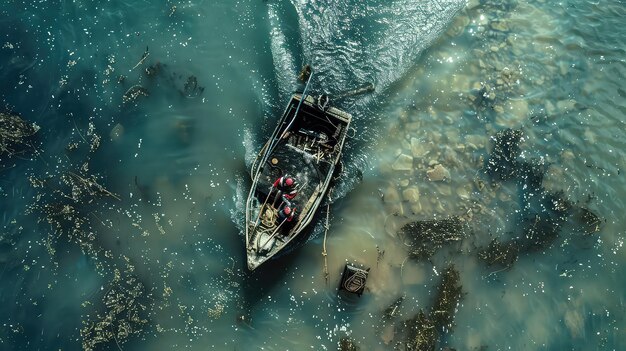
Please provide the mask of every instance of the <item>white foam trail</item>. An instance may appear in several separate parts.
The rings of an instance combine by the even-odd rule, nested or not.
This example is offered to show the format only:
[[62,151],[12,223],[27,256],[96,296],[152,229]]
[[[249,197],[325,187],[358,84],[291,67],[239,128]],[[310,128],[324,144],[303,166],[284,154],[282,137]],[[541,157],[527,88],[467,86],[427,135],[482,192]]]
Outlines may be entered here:
[[286,99],[291,92],[291,88],[296,79],[297,69],[293,55],[289,50],[287,44],[287,39],[285,33],[285,29],[278,13],[278,5],[271,2],[268,6],[268,17],[271,29],[269,34],[270,38],[272,56],[274,65],[276,78],[281,96],[281,101]]
[[305,58],[314,65],[317,72],[317,78],[326,92],[335,93],[350,87],[345,86],[347,82],[373,82],[380,92],[400,78],[415,64],[418,57],[443,31],[455,15],[465,4],[464,0],[433,1],[409,0],[386,1],[375,4],[368,4],[361,1],[307,0],[291,0],[299,17],[301,39]]

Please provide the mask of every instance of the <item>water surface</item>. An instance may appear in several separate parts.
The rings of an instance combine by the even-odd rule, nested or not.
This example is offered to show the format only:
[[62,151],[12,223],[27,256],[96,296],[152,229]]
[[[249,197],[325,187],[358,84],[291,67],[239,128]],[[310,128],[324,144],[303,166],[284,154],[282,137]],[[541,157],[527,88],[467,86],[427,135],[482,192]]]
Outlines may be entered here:
[[[456,309],[454,329],[443,331],[437,346],[468,350],[620,350],[624,348],[624,205],[625,37],[622,29],[626,11],[622,1],[600,3],[571,0],[558,3],[543,1],[294,1],[288,1],[42,2],[7,1],[1,5],[0,58],[1,97],[5,108],[42,127],[32,140],[34,149],[16,157],[0,156],[0,187],[2,226],[0,233],[0,345],[6,350],[94,349],[155,350],[167,349],[304,350],[337,349],[341,338],[350,338],[363,350],[402,350],[402,322],[431,307],[443,270],[451,263],[459,270],[464,295]],[[246,271],[242,212],[250,181],[248,169],[292,92],[302,87],[295,82],[300,67],[307,62],[314,67],[313,92],[333,94],[372,82],[376,92],[334,102],[354,115],[353,134],[346,147],[343,173],[303,246],[251,273]],[[467,230],[462,241],[443,247],[427,260],[409,259],[410,246],[398,230],[408,222],[459,217]],[[540,165],[545,174],[538,187],[523,179],[497,180],[486,170],[497,133],[507,129],[522,131],[519,160]],[[523,251],[510,267],[488,266],[477,254],[493,240],[524,240],[527,219],[548,217],[558,224],[557,235],[544,246]],[[339,299],[336,288],[345,262],[357,262],[371,268],[366,293],[359,299]],[[587,228],[574,214],[556,218],[540,201],[559,190],[576,211],[584,207],[601,218],[598,230]],[[71,198],[71,174],[96,181],[112,194]],[[70,204],[78,212],[60,229],[47,222],[46,204]],[[392,321],[383,322],[383,311],[401,296],[405,297]],[[98,334],[94,329],[108,317],[114,320],[113,334]],[[326,239],[328,282],[324,277],[324,225],[328,208],[330,228]],[[427,176],[437,163],[448,171],[443,182]],[[79,234],[69,229],[79,222]]]

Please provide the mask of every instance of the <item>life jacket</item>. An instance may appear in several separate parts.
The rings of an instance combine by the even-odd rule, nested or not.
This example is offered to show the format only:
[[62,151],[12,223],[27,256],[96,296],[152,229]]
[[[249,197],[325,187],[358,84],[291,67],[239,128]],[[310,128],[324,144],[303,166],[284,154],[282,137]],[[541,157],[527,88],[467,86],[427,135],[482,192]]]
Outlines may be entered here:
[[285,203],[281,206],[281,207],[278,213],[279,223],[281,223],[286,220],[286,221],[290,222],[294,217],[295,216],[296,208],[289,204]]
[[[293,199],[297,195],[297,191],[296,186],[297,184],[295,180],[293,180],[293,177],[282,176],[275,181],[273,185],[276,188],[281,192],[283,196],[287,198],[289,200]],[[294,181],[291,185],[287,185],[285,181],[289,178],[290,178]]]

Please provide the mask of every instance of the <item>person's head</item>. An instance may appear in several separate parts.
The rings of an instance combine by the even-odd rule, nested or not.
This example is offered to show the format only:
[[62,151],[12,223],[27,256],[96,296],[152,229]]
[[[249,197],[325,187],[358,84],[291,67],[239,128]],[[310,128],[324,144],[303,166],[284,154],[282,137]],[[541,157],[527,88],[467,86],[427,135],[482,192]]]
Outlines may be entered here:
[[295,186],[295,181],[292,177],[288,176],[285,179],[285,185],[289,187],[293,186],[294,184]]
[[291,207],[287,206],[286,205],[283,209],[283,211],[285,214],[286,215],[290,215],[292,211]]

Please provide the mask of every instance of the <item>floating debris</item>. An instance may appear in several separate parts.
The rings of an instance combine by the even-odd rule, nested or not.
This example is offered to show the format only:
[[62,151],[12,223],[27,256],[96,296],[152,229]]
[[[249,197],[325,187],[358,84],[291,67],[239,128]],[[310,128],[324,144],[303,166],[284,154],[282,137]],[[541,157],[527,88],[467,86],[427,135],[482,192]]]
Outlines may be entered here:
[[102,313],[97,313],[93,318],[88,315],[89,321],[84,321],[80,333],[83,340],[82,344],[83,350],[90,351],[103,346],[99,344],[106,344],[114,341],[119,349],[131,336],[141,334],[144,327],[148,322],[146,318],[146,311],[150,297],[146,295],[145,288],[141,282],[127,269],[122,276],[119,270],[115,268],[114,277],[102,299],[106,310]]
[[544,192],[543,185],[543,180],[546,173],[546,168],[541,162],[537,161],[532,161],[528,162],[516,162],[516,169],[512,170],[515,177],[518,177],[520,182],[523,184],[523,189],[526,189],[526,193],[532,193],[538,191]]
[[34,188],[39,190],[34,203],[30,205],[29,212],[39,214],[38,222],[46,222],[51,226],[54,235],[48,235],[48,248],[50,255],[55,253],[54,243],[60,238],[64,237],[67,241],[73,242],[81,247],[84,253],[92,257],[96,256],[101,248],[93,244],[96,237],[90,222],[92,217],[97,218],[98,206],[105,205],[97,200],[107,197],[111,197],[120,200],[119,196],[109,191],[99,183],[96,175],[83,176],[71,171],[56,176],[51,176],[44,178],[29,177],[29,181]]
[[149,51],[149,47],[146,47],[146,48],[141,58],[138,62],[131,70],[132,70],[143,64],[147,58],[150,54]]
[[35,149],[29,141],[29,139],[41,128],[35,124],[27,122],[17,115],[4,113],[0,113],[0,155],[5,154],[11,156],[22,153],[25,149]]
[[401,238],[404,238],[406,244],[410,246],[409,256],[417,260],[430,258],[436,251],[442,248],[444,244],[461,241],[464,236],[464,227],[463,223],[459,217],[452,217],[440,220],[428,220],[411,222],[403,226],[398,233]]
[[346,264],[342,276],[339,288],[340,291],[344,291],[361,296],[364,291],[366,282],[369,272],[369,268],[358,267],[353,264]]
[[573,208],[573,204],[567,199],[563,191],[556,191],[558,192],[549,193],[546,197],[547,204],[547,208],[556,214],[563,217],[567,215],[571,212]]
[[400,315],[400,307],[406,297],[407,296],[403,295],[398,298],[383,311],[383,319],[386,320],[390,320]]
[[127,90],[122,97],[123,104],[124,103],[128,103],[136,101],[140,96],[149,96],[149,93],[147,89],[139,85],[134,85]]
[[160,62],[156,62],[156,63],[147,67],[146,66],[145,72],[148,77],[155,77],[161,72],[163,67],[161,63]]
[[299,80],[303,82],[307,82],[312,72],[311,66],[307,64],[302,68],[302,69],[299,74],[298,77]]

